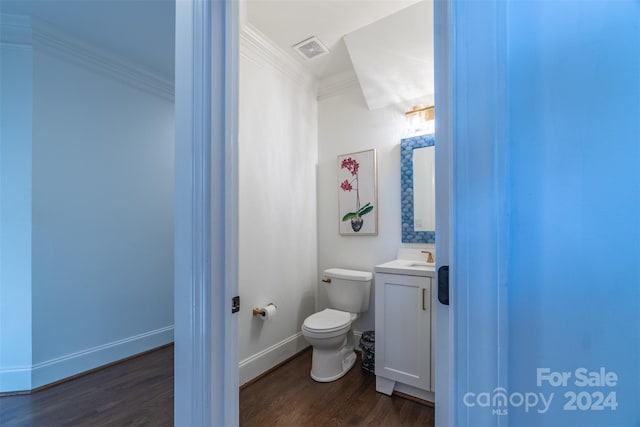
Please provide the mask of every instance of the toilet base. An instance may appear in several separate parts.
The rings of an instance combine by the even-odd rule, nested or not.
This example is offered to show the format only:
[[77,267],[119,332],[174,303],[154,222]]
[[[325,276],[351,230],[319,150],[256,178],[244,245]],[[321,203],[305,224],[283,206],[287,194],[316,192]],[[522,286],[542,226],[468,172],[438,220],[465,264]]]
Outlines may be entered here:
[[340,349],[331,351],[314,348],[312,356],[312,368],[310,374],[311,378],[318,382],[329,382],[334,381],[344,376],[354,365],[357,358],[352,346],[347,346]]

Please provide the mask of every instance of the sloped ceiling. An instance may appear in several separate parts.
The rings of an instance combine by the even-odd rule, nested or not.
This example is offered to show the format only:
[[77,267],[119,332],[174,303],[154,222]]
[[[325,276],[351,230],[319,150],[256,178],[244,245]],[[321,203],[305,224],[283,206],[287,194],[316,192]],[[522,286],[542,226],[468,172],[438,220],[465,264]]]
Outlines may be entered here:
[[433,2],[424,0],[356,31],[348,34],[344,37],[351,60],[369,109],[375,109],[402,103],[406,104],[418,99],[429,98],[433,104],[434,84],[433,38]]
[[[320,82],[335,81],[335,77],[355,72],[369,108],[374,109],[400,103],[410,107],[417,98],[423,103],[433,103],[433,0],[294,0],[246,0],[246,13],[247,21],[308,69]],[[331,54],[306,61],[292,49],[293,45],[312,36],[316,36],[331,50]]]
[[[306,67],[319,80],[338,74],[353,70],[344,41],[343,36],[368,25],[418,2],[420,0],[245,0],[247,21],[272,41]],[[317,36],[330,50],[331,54],[306,61],[292,49],[293,45],[312,36]]]

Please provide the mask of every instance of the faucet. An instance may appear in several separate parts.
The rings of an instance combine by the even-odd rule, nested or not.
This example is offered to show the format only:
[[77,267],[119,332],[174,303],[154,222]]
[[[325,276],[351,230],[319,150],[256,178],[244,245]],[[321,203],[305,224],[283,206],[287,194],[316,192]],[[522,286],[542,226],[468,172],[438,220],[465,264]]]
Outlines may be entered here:
[[433,256],[431,251],[421,251],[421,253],[423,253],[427,254],[427,257],[426,262],[429,263],[434,263],[434,261]]

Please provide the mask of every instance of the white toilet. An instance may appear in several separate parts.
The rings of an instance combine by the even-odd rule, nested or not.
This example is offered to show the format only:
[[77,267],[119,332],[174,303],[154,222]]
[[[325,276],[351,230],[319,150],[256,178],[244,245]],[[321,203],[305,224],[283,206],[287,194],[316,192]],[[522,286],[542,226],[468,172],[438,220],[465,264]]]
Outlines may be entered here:
[[328,382],[336,380],[345,375],[355,363],[354,340],[351,323],[358,318],[360,313],[367,311],[369,307],[370,291],[372,273],[345,269],[334,268],[325,270],[323,281],[326,285],[330,308],[325,309],[306,318],[302,327],[302,332],[305,338],[313,347],[311,377],[317,382]]

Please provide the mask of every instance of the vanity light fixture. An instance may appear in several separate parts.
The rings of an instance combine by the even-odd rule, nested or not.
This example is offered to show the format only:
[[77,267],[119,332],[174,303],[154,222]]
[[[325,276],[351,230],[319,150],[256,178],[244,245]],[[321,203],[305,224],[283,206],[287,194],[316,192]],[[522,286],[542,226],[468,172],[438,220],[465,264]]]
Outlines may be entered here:
[[425,105],[420,104],[412,107],[409,111],[405,112],[406,117],[410,120],[414,120],[416,118],[424,122],[431,120],[434,120],[435,116],[435,106],[427,107],[423,106]]
[[433,123],[435,116],[435,106],[427,107],[421,104],[420,104],[412,107],[409,111],[405,112],[408,124],[410,134],[424,133],[422,131],[433,133],[434,129],[433,125],[429,126],[426,126],[427,122]]

